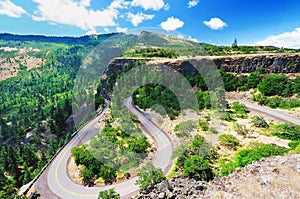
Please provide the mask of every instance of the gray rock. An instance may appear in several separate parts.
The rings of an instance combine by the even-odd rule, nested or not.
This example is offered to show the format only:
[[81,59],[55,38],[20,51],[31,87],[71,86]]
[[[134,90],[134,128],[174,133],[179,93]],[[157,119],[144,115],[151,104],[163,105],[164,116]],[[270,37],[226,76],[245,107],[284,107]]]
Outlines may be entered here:
[[163,192],[161,192],[158,196],[159,199],[162,199],[166,198],[166,194]]
[[300,161],[299,161],[296,168],[297,168],[297,170],[300,174]]

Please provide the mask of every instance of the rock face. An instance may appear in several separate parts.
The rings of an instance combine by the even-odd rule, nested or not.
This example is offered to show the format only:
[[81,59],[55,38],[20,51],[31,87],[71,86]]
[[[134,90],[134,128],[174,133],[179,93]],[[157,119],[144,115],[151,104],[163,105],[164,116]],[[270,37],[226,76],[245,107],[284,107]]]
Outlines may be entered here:
[[258,70],[258,68],[262,68],[265,73],[296,73],[300,71],[300,59],[299,54],[271,54],[269,55],[261,55],[239,56],[217,57],[211,59],[214,61],[218,68],[223,67],[229,72],[240,73],[249,73]]
[[208,70],[214,70],[222,68],[227,72],[238,73],[248,73],[253,72],[258,70],[263,73],[296,73],[300,72],[300,54],[268,54],[266,55],[246,55],[214,57],[180,58],[176,59],[160,58],[117,58],[111,61],[108,66],[101,80],[102,84],[102,95],[109,98],[108,81],[111,77],[116,78],[121,71],[125,72],[129,70],[133,67],[136,62],[142,62],[152,66],[163,65],[167,66],[176,70],[184,76],[188,76],[193,77],[199,72],[194,66],[196,66],[201,71],[201,75],[206,74]]
[[264,158],[259,161],[240,169],[238,169],[227,177],[219,177],[208,183],[196,181],[192,179],[184,178],[178,176],[154,186],[154,187],[146,191],[142,191],[139,195],[135,196],[134,199],[159,198],[174,198],[179,199],[184,198],[188,199],[193,198],[210,199],[208,198],[229,199],[234,199],[239,198],[243,199],[256,198],[289,198],[293,199],[300,198],[300,153],[288,156],[282,157],[279,156],[275,157]]

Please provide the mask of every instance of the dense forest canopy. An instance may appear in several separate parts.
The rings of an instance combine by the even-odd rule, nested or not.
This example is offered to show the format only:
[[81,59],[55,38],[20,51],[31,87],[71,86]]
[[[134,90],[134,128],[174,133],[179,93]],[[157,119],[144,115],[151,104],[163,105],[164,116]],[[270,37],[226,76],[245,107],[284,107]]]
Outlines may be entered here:
[[[74,82],[78,71],[83,61],[88,54],[96,45],[114,35],[86,36],[78,38],[66,37],[24,36],[5,34],[0,34],[0,46],[7,46],[13,48],[24,48],[33,47],[41,50],[35,54],[33,53],[29,56],[37,56],[45,60],[42,66],[31,70],[20,70],[17,76],[5,80],[0,82],[0,88],[1,92],[0,101],[0,118],[1,132],[0,139],[1,143],[0,154],[0,159],[1,181],[5,184],[0,186],[0,198],[13,198],[16,190],[33,179],[48,161],[65,142],[67,141],[74,130],[74,125],[70,116],[72,115],[72,98]],[[1,55],[5,54],[9,58],[15,56],[17,52],[8,52],[3,51]],[[99,107],[103,102],[98,95],[97,100]]]
[[18,35],[6,33],[2,33],[4,34],[0,34],[0,40],[8,41],[29,42],[33,42],[54,43],[61,43],[71,45],[86,44],[84,45],[96,44],[118,33],[114,33],[99,35],[89,35],[78,37],[72,37],[66,36],[62,37],[54,36],[32,35]]

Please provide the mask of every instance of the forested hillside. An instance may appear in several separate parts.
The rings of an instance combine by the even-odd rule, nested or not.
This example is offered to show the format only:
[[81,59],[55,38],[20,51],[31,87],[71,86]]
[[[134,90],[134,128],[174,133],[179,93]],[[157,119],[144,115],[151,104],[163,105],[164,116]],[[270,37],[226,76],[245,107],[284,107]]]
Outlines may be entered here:
[[[1,70],[6,70],[9,66],[13,66],[14,74],[0,81],[0,143],[0,198],[13,198],[19,188],[33,179],[58,150],[62,146],[66,143],[75,130],[72,112],[73,99],[80,101],[80,98],[88,98],[94,95],[96,109],[105,103],[101,94],[105,93],[108,100],[114,94],[113,104],[122,105],[121,94],[126,97],[132,95],[134,103],[142,109],[151,108],[158,112],[162,109],[155,105],[160,104],[166,111],[162,114],[167,115],[173,120],[180,115],[180,102],[170,88],[176,89],[181,87],[176,85],[162,86],[153,80],[167,81],[172,78],[141,67],[149,57],[154,61],[169,58],[191,57],[199,55],[207,55],[200,44],[151,33],[143,32],[138,36],[134,35],[117,34],[86,36],[77,38],[67,37],[25,36],[6,34],[0,34],[0,60]],[[253,98],[261,104],[268,105],[272,107],[289,108],[299,107],[300,82],[299,77],[291,78],[285,75],[267,74],[260,68],[248,75],[239,75],[233,74],[221,67],[216,71],[210,71],[208,80],[220,78],[225,90],[218,86],[213,92],[209,91],[207,83],[199,73],[185,68],[188,64],[182,61],[182,65],[176,63],[171,66],[184,75],[180,84],[185,82],[189,84],[191,89],[180,91],[180,93],[187,93],[195,96],[198,103],[195,111],[210,109],[212,105],[211,95],[224,96],[224,91],[241,91],[254,89]],[[139,129],[136,133],[139,139],[134,139],[120,128],[128,129],[127,117],[122,117],[122,113],[127,114],[127,109],[123,110],[110,106],[118,112],[113,118],[119,122],[125,121],[119,126],[112,126],[108,121],[101,135],[91,141],[91,146],[96,145],[107,146],[100,138],[105,137],[127,153],[109,153],[109,160],[114,160],[115,170],[111,170],[110,175],[106,175],[109,163],[105,164],[87,164],[91,160],[95,159],[86,151],[85,146],[74,148],[72,152],[77,164],[86,166],[83,171],[84,183],[90,183],[101,177],[109,183],[115,180],[117,172],[136,167],[145,156],[139,157],[133,157],[132,152],[146,153],[150,145]],[[84,85],[85,78],[76,79],[80,67],[87,56],[99,43],[115,53],[132,58],[124,58],[111,62],[101,81],[96,69],[86,70],[87,77],[99,77],[98,85],[88,85],[92,92],[83,87],[83,93],[73,93],[75,78],[79,86]],[[226,48],[203,44],[201,45],[212,55],[226,54],[255,53],[266,51],[279,52],[284,51],[293,52],[288,49],[276,49],[264,47],[254,47]],[[133,76],[127,77],[117,84],[118,79],[123,78],[130,69],[136,70]],[[28,62],[32,59],[39,60],[38,67],[31,67]],[[120,161],[131,157],[133,161],[122,167]],[[199,161],[193,157],[184,157],[188,164]],[[137,87],[134,82],[148,82],[153,83]],[[198,123],[204,130],[208,124],[204,120]],[[180,138],[188,136],[189,130],[179,133]],[[225,109],[229,106],[222,97],[222,108]],[[232,120],[230,113],[225,112],[224,119]],[[92,113],[79,123],[82,124],[96,113]],[[184,170],[184,165],[177,165],[179,171]],[[187,167],[185,172],[190,175],[194,175]],[[111,54],[99,60],[110,59]],[[133,126],[138,130],[137,120]],[[82,104],[78,103],[76,108],[81,108]],[[106,41],[114,36],[118,36],[112,40]],[[140,76],[149,72],[149,76]],[[136,89],[128,95],[130,89]],[[193,104],[188,101],[182,104]],[[188,122],[181,126],[189,126]],[[93,89],[98,90],[95,94]]]
[[37,68],[27,70],[26,64],[22,65],[24,69],[19,71],[16,77],[9,78],[0,82],[0,88],[1,92],[0,101],[0,122],[1,130],[0,139],[1,143],[0,152],[0,168],[1,172],[0,181],[0,198],[12,198],[18,188],[32,180],[55,153],[68,139],[74,130],[74,125],[70,117],[72,113],[72,91],[77,72],[87,54],[97,45],[113,35],[106,35],[94,37],[71,38],[71,37],[62,38],[38,36],[18,36],[6,34],[0,34],[0,46],[7,47],[17,50],[8,53],[2,50],[1,55],[6,54],[6,59],[11,60],[18,56],[18,49],[37,49],[35,53],[28,51],[26,56],[39,58],[44,60],[43,64]]

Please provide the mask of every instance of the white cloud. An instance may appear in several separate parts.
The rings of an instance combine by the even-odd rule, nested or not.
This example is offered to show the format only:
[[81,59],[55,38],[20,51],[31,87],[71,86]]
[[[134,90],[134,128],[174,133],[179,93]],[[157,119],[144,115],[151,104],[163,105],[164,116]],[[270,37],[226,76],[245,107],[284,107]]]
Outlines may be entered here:
[[179,39],[183,39],[181,40],[185,39],[184,35],[179,34],[177,37]]
[[292,48],[300,48],[300,26],[293,31],[291,32],[286,32],[278,35],[274,35],[270,36],[265,39],[261,41],[256,42],[254,45],[259,45],[266,46],[270,45],[279,47]]
[[127,16],[128,20],[132,21],[131,22],[134,26],[138,26],[141,23],[146,20],[150,20],[154,18],[154,15],[148,15],[141,12],[137,13],[138,14],[134,14],[130,12],[129,12]]
[[199,0],[192,0],[188,2],[188,8],[191,8],[197,6],[199,2]]
[[116,30],[117,32],[122,33],[126,33],[128,29],[126,28],[117,27]]
[[16,18],[20,18],[23,14],[27,14],[27,12],[21,7],[16,5],[10,1],[8,0],[4,1],[0,1],[0,15],[6,15],[10,17]]
[[90,1],[92,0],[81,0],[80,5],[84,7],[89,7],[90,5]]
[[48,21],[49,23],[53,23],[69,25],[78,27],[84,30],[95,30],[96,27],[102,27],[117,26],[114,20],[118,17],[119,11],[116,9],[126,5],[125,1],[121,0],[116,0],[111,3],[106,9],[102,10],[94,10],[89,8],[90,0],[83,0],[79,2],[76,2],[72,0],[32,0],[38,4],[38,9],[32,17],[36,21]]
[[199,43],[199,41],[197,39],[190,36],[186,37],[184,35],[180,34],[178,34],[177,37],[178,39],[187,40],[194,42]]
[[98,34],[96,30],[90,30],[86,32],[85,35],[94,35]]
[[196,43],[199,43],[199,40],[190,36],[186,39],[188,40]]
[[164,5],[164,9],[165,11],[169,11],[170,7],[170,5],[168,3]]
[[137,7],[141,7],[145,9],[145,10],[149,10],[151,9],[157,11],[163,8],[164,8],[165,5],[164,0],[134,0],[131,2],[131,6]]
[[109,30],[108,28],[104,28],[104,30],[106,33],[110,31]]
[[174,18],[173,16],[169,18],[168,17],[167,21],[161,23],[161,27],[165,30],[169,31],[173,31],[179,28],[183,27],[184,23],[184,22],[177,18]]
[[210,21],[204,21],[203,23],[207,26],[213,30],[220,30],[224,28],[224,27],[228,27],[226,26],[228,25],[219,18],[211,18]]
[[109,8],[114,9],[127,9],[130,4],[131,3],[124,0],[115,0],[110,4]]

